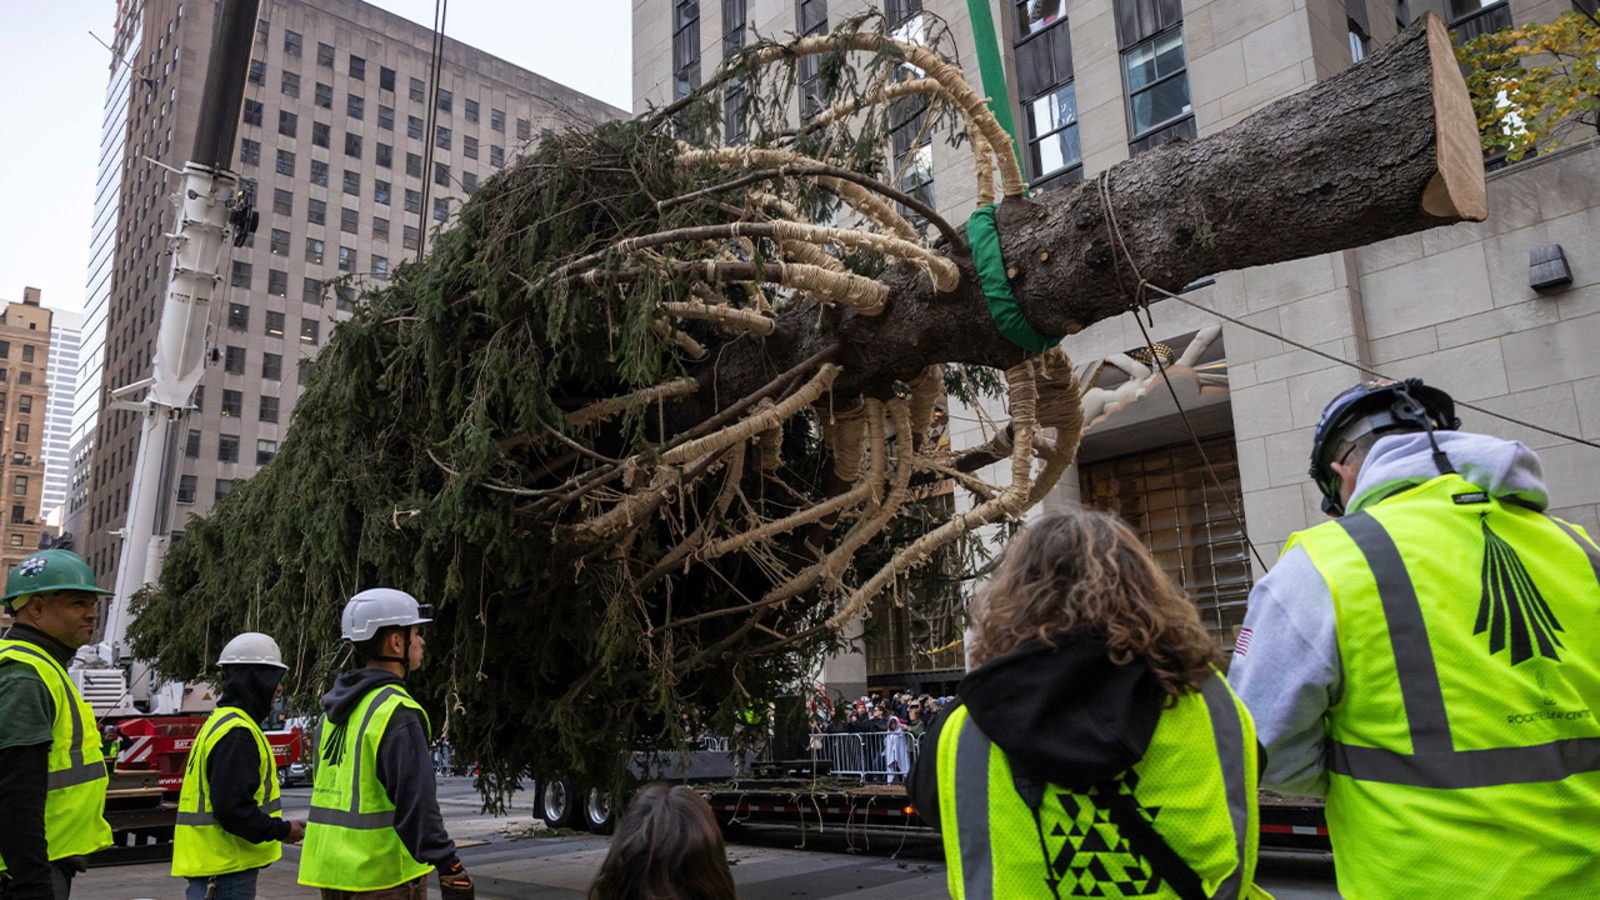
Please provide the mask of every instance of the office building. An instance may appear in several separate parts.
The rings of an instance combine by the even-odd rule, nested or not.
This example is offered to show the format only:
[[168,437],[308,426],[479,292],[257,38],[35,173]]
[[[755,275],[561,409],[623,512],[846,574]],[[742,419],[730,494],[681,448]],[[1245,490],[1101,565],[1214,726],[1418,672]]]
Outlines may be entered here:
[[72,440],[72,417],[80,362],[81,314],[52,309],[52,326],[46,377],[48,388],[48,400],[42,450],[46,472],[39,513],[40,520],[56,528],[63,526],[70,474]]
[[[478,185],[547,135],[625,115],[623,111],[446,37],[437,85],[430,83],[432,31],[358,0],[264,0],[249,71],[234,167],[260,213],[259,230],[227,258],[211,309],[218,359],[200,382],[177,474],[174,540],[189,517],[201,513],[274,457],[313,358],[350,310],[351,297],[324,289],[325,283],[346,275],[368,285],[386,281],[393,266],[415,255]],[[173,230],[174,169],[181,169],[192,145],[211,40],[214,10],[211,4],[145,0],[124,27],[135,69],[126,115],[110,281],[105,303],[103,351],[91,351],[103,355],[95,426],[73,443],[75,460],[88,459],[79,546],[104,584],[115,578],[119,540],[111,534],[125,521],[141,426],[137,412],[107,409],[108,392],[148,376],[167,273],[166,234]],[[88,328],[96,327],[96,308],[90,304]]]
[[47,428],[47,366],[50,354],[52,311],[40,306],[40,290],[25,287],[23,302],[6,302],[0,317],[0,485],[4,485],[6,516],[0,528],[0,564],[8,570],[39,548],[41,530],[39,511],[45,479],[45,467],[42,447]]
[[[1489,172],[1490,219],[1271,266],[1218,274],[1186,294],[1202,306],[1398,377],[1419,376],[1470,402],[1591,441],[1600,438],[1600,358],[1589,351],[1600,336],[1600,143],[1590,141]],[[1363,374],[1169,299],[1151,306],[1157,352],[1178,363],[1173,380],[1206,451],[1202,458],[1168,393],[1158,386],[1125,404],[1129,381],[1150,383],[1152,358],[1131,315],[1102,321],[1063,342],[1089,384],[1090,424],[1074,467],[1041,508],[1078,501],[1122,514],[1146,540],[1163,567],[1194,599],[1221,646],[1231,646],[1253,580],[1271,564],[1292,532],[1321,521],[1320,495],[1305,475],[1312,434],[1324,403]],[[1294,92],[1336,75],[1391,39],[1414,17],[1434,11],[1462,38],[1595,6],[1586,0],[991,0],[1026,177],[1036,190],[1051,190],[1092,176],[1172,138],[1204,139]],[[635,110],[670,101],[711,78],[725,51],[761,35],[817,34],[870,5],[857,0],[802,0],[786,2],[643,0],[634,5]],[[952,685],[962,672],[960,653],[938,640],[939,622],[917,622],[894,638],[899,609],[875,610],[866,652],[833,661],[826,676],[830,687],[854,698],[867,686]],[[1554,513],[1600,532],[1600,483],[1589,476],[1600,450],[1466,410],[1464,427],[1525,441],[1543,457]],[[924,182],[927,198],[948,221],[962,221],[975,205],[971,153],[934,139]],[[924,10],[944,20],[969,83],[981,85],[967,2],[883,0],[881,7],[899,34]],[[952,408],[950,434],[956,451],[987,441],[982,415]],[[1553,259],[1558,249],[1570,269],[1570,283],[1533,285],[1529,258]],[[912,174],[925,168],[899,165],[914,142],[896,139],[887,157]],[[958,509],[971,502],[958,488]],[[802,86],[816,73],[803,67]]]

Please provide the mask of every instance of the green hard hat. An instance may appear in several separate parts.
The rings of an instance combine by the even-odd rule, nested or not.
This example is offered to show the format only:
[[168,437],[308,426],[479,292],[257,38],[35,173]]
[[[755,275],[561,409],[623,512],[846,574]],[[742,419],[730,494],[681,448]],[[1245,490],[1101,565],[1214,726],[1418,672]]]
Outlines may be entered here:
[[1,600],[13,609],[20,609],[34,595],[63,591],[82,591],[103,595],[111,595],[115,592],[99,588],[96,583],[94,573],[81,557],[71,551],[52,549],[42,551],[27,558],[11,569],[7,578],[5,595]]

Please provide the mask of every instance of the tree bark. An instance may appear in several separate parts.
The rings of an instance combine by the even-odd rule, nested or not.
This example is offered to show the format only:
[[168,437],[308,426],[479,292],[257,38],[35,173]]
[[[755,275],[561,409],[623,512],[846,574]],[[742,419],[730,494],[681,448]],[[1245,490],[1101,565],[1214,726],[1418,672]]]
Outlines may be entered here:
[[[1333,78],[1270,105],[1230,129],[1196,142],[1176,142],[1137,156],[1087,181],[1026,199],[1006,199],[997,212],[1003,257],[1023,313],[1038,331],[1065,336],[1135,307],[1141,278],[1171,291],[1207,275],[1351,248],[1456,222],[1486,217],[1484,175],[1475,118],[1443,23],[1430,13],[1366,60]],[[889,288],[888,306],[877,317],[815,307],[781,316],[771,337],[732,339],[697,373],[703,390],[681,402],[687,418],[708,416],[833,342],[839,345],[830,360],[843,366],[835,394],[887,397],[895,380],[908,381],[931,363],[973,363],[1006,369],[1024,356],[994,328],[970,257],[954,255],[963,275],[958,289],[938,295],[921,269],[901,262],[887,268],[880,278]]]

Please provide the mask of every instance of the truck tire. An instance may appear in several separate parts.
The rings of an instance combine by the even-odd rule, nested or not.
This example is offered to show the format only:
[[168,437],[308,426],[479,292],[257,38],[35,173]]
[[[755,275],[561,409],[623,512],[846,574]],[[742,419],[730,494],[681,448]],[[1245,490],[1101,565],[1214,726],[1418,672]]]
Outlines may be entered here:
[[583,823],[591,833],[598,835],[611,835],[614,831],[616,823],[616,814],[611,794],[602,788],[595,787],[587,791],[582,805]]
[[546,780],[540,787],[538,806],[536,812],[549,828],[575,828],[579,822],[580,806],[578,795],[572,782],[567,776],[561,775]]
[[278,766],[276,769],[276,776],[278,785],[280,789],[288,786],[290,782],[288,771],[288,766]]

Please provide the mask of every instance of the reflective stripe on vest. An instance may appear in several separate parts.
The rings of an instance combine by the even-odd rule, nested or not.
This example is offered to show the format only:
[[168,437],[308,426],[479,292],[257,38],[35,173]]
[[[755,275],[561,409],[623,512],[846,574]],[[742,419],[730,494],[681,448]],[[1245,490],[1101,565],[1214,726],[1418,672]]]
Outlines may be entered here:
[[[51,743],[47,754],[45,824],[47,851],[50,860],[92,853],[112,844],[111,830],[103,815],[109,778],[92,710],[82,699],[65,669],[50,655],[37,646],[23,641],[0,640],[0,662],[30,666],[44,683],[54,706]],[[7,869],[0,858],[0,873]]]
[[324,720],[318,742],[318,760],[299,876],[302,885],[345,891],[382,890],[408,882],[433,869],[412,857],[394,830],[396,810],[376,776],[376,755],[391,715],[402,706],[416,710],[428,730],[426,714],[404,689],[394,684],[374,689],[357,704],[342,729],[344,746],[337,762],[330,759],[333,741],[340,727]]
[[[1439,676],[1416,590],[1396,544],[1382,524],[1365,511],[1336,520],[1363,554],[1376,582],[1381,605],[1390,632],[1400,688],[1413,747],[1411,754],[1329,740],[1329,766],[1333,772],[1361,780],[1443,789],[1459,789],[1562,780],[1576,773],[1600,771],[1600,737],[1569,738],[1536,745],[1456,751]],[[1585,552],[1600,582],[1600,553],[1567,524],[1552,518]]]
[[[992,767],[1001,766],[1009,776],[1009,763],[968,715],[964,705],[952,711],[940,736],[938,756],[940,798],[947,860],[959,861],[950,866],[949,889],[955,900],[993,900],[997,895],[1051,897],[1083,894],[1064,872],[1043,864],[1053,858],[1068,866],[1076,854],[1062,846],[1054,851],[1044,841],[1044,820],[1028,823],[1026,841],[1017,836],[1017,827],[999,828],[993,818],[1002,800],[990,794],[1002,785],[1015,794],[1008,777],[995,784]],[[1218,764],[1211,770],[1222,783],[1218,806],[1226,805],[1226,843],[1232,845],[1231,862],[1210,896],[1222,900],[1253,896],[1255,779],[1253,728],[1247,728],[1236,699],[1219,674],[1205,680],[1198,697],[1188,694],[1178,703],[1203,706],[1211,728],[1206,740]],[[1177,855],[1184,856],[1181,829],[1201,827],[1198,820],[1173,823],[1180,810],[1152,823],[1167,828],[1160,833]],[[1006,887],[997,889],[997,854],[1005,859],[1004,866],[1038,869],[1039,877],[1019,879],[1014,873],[999,877]],[[1139,779],[1138,793],[1157,797],[1164,790],[1187,794],[1192,784],[1155,784]],[[1157,897],[1176,897],[1172,887],[1150,879],[1149,892]],[[1066,789],[1050,784],[1044,793],[1065,808]],[[1164,752],[1181,754],[1198,748],[1181,748],[1167,735],[1163,739]],[[1189,862],[1203,878],[1208,872],[1214,879],[1225,869]],[[1111,884],[1100,884],[1091,895],[1117,896]],[[1037,886],[1031,895],[1018,881]],[[1195,736],[1179,735],[1179,742]]]
[[232,731],[242,730],[248,733],[257,749],[257,784],[253,797],[255,804],[269,816],[281,819],[281,804],[276,776],[276,764],[269,744],[257,724],[241,711],[230,707],[218,707],[202,726],[193,741],[181,791],[175,829],[172,874],[179,877],[204,877],[229,874],[263,867],[282,858],[282,845],[279,841],[250,842],[228,831],[217,821],[209,793],[211,755],[220,740]]

